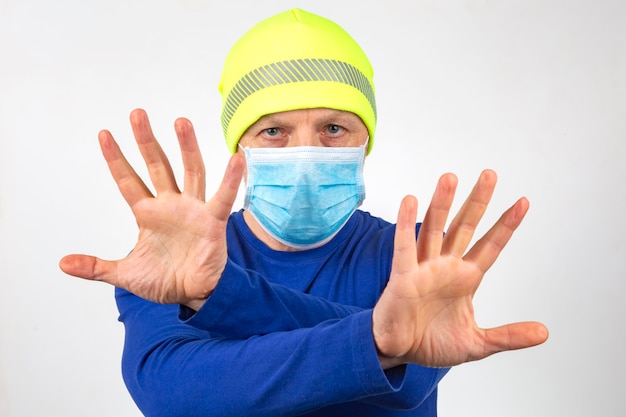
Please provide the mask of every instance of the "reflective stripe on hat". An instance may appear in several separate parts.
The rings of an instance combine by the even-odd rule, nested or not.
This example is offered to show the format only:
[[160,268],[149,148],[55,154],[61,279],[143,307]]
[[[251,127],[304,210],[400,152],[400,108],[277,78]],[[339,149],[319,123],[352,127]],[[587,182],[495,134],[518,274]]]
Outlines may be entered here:
[[354,66],[345,62],[329,59],[298,59],[282,61],[265,65],[254,70],[243,76],[235,85],[229,93],[227,99],[224,104],[221,119],[225,133],[233,116],[242,102],[249,96],[262,89],[276,85],[298,82],[324,81],[339,82],[354,87],[365,96],[372,108],[374,115],[376,115],[376,104],[373,90],[366,76]]

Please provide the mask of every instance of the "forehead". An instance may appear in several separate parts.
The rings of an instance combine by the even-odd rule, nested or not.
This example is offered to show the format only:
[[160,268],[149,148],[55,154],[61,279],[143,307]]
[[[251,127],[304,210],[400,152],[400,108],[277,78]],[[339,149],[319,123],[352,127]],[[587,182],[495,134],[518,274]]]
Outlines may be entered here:
[[265,115],[256,121],[252,126],[262,124],[272,124],[293,123],[308,122],[332,124],[345,124],[364,125],[359,116],[351,112],[325,108],[314,108],[310,109],[302,109],[273,113]]

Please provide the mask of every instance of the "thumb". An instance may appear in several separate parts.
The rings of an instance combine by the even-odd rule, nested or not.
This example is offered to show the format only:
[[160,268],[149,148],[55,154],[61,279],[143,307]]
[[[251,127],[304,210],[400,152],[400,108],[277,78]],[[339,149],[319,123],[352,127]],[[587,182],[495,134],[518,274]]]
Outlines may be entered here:
[[69,275],[85,279],[106,282],[113,285],[117,285],[117,275],[115,271],[117,270],[117,262],[103,260],[94,256],[73,254],[64,257],[59,261],[59,266],[62,271]]
[[546,326],[541,323],[535,322],[521,322],[517,323],[513,323],[498,327],[489,329],[484,329],[485,346],[482,355],[474,359],[481,359],[492,354],[500,352],[528,348],[544,343],[549,338],[549,332]]
[[242,179],[245,166],[245,162],[242,156],[238,154],[234,154],[230,159],[220,186],[215,194],[208,203],[210,211],[220,220],[226,221],[232,210],[232,207],[236,198],[240,184]]

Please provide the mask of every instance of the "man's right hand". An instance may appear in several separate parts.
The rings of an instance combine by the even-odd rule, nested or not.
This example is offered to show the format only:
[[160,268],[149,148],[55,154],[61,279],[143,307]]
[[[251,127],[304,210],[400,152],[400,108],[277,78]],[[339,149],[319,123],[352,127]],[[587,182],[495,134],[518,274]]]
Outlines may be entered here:
[[139,229],[138,241],[130,254],[124,258],[116,261],[109,261],[86,255],[69,255],[60,260],[60,267],[65,273],[87,279],[101,281],[123,288],[145,299],[164,304],[184,304],[197,309],[212,292],[220,278],[227,260],[226,227],[244,170],[244,162],[241,156],[235,154],[230,160],[221,184],[212,200],[205,202],[205,169],[192,125],[187,119],[179,118],[174,124],[181,150],[185,173],[183,192],[180,191],[168,160],[153,134],[147,115],[143,110],[138,109],[131,112],[130,119],[135,138],[147,166],[157,196],[153,195],[125,158],[109,131],[101,131],[99,135],[100,146],[111,173],[121,193],[133,212]]

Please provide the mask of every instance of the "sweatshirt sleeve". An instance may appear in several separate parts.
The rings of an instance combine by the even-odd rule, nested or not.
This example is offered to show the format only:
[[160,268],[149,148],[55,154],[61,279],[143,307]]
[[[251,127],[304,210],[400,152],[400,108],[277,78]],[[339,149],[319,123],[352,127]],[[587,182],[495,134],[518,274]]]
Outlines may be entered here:
[[[353,402],[361,402],[363,407],[379,398],[384,402],[391,395],[407,389],[414,402],[410,407],[416,407],[430,396],[445,371],[422,368],[407,380],[408,367],[400,367],[385,373],[379,365],[371,333],[371,310],[363,310],[342,318],[329,319],[311,327],[258,335],[243,339],[215,337],[208,331],[182,323],[178,318],[178,306],[156,305],[118,288],[116,294],[121,321],[125,324],[126,333],[122,364],[124,380],[135,402],[146,416],[205,416],[209,415],[232,416],[248,415],[252,409],[257,416],[283,416],[300,414]],[[374,413],[362,415],[381,415],[377,404]],[[323,415],[334,415],[325,411]]]
[[215,336],[239,339],[281,331],[285,331],[314,326],[326,320],[342,318],[363,310],[359,307],[344,305],[269,282],[254,271],[245,270],[228,259],[224,273],[213,293],[198,312],[181,305],[180,319],[191,326],[210,331]]

